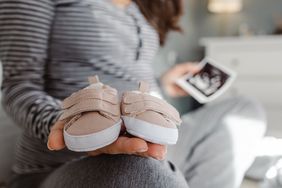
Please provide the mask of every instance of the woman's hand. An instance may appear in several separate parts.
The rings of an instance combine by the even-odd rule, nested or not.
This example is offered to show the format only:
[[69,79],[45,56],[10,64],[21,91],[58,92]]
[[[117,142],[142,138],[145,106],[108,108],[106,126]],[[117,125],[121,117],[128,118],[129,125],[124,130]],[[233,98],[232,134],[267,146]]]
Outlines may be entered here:
[[[132,154],[141,156],[146,157],[150,157],[154,158],[158,160],[162,160],[165,158],[167,149],[166,146],[146,142],[145,140],[138,138],[131,138],[124,136],[120,136],[115,142],[109,145],[94,151],[89,152],[87,153],[91,156],[96,156],[102,154]],[[47,145],[49,150],[60,150],[64,148],[65,146],[63,135],[63,130],[64,124],[62,121],[58,121],[51,129],[48,140],[48,144]],[[124,132],[125,131],[124,126],[122,132]]]
[[200,69],[200,68],[197,63],[187,62],[185,63],[175,65],[172,69],[168,70],[161,78],[161,82],[165,91],[169,96],[174,97],[178,97],[187,96],[188,94],[188,93],[178,86],[175,82],[178,78],[180,78],[186,74],[190,73],[193,74],[197,73]]

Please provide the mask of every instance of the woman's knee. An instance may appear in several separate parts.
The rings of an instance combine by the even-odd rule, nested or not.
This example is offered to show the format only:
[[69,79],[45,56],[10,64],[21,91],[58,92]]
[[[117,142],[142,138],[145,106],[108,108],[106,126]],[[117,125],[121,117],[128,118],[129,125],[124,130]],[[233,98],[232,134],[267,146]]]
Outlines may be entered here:
[[[266,115],[265,111],[260,102],[252,98],[244,96],[238,96],[226,99],[225,99],[212,105],[207,106],[205,113],[213,118],[213,122],[218,121],[217,125],[214,127],[220,129],[225,128],[229,129],[230,126],[235,129],[239,129],[248,124],[250,129],[257,129],[254,131],[258,131],[264,134],[266,129]],[[209,113],[212,114],[213,115],[209,115]]]
[[163,162],[158,161],[153,159],[127,155],[102,155],[100,156],[86,158],[63,166],[50,175],[46,181],[44,187],[82,187],[113,187],[117,188],[120,187],[124,188],[131,187],[180,187],[187,187],[186,181],[180,172],[176,172]]
[[[185,179],[181,172],[173,166],[174,165],[165,161],[160,161],[150,158],[138,157],[136,156],[122,155],[115,159],[117,163],[121,163],[119,175],[120,175],[119,180],[120,178],[119,184],[121,184],[121,187],[144,187],[167,188],[176,187],[181,188],[188,187]],[[123,184],[124,181],[128,181],[127,183]]]
[[239,114],[237,115],[245,116],[266,122],[266,115],[265,111],[263,107],[259,101],[253,98],[246,96],[238,96],[229,99],[228,98],[226,102],[225,100],[224,103],[230,103],[233,108],[231,108],[231,112]]

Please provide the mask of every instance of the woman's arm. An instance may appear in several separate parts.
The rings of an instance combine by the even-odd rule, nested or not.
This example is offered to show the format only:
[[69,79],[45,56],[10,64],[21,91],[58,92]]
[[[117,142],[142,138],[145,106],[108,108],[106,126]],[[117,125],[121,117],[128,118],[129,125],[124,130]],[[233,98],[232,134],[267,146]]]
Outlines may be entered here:
[[195,74],[196,73],[200,70],[200,67],[194,62],[186,62],[184,63],[178,64],[173,67],[161,76],[160,81],[161,84],[163,89],[168,96],[173,97],[179,97],[188,96],[189,94],[177,85],[175,81],[185,75],[189,73]]
[[[4,75],[2,87],[2,101],[5,109],[12,118],[27,131],[34,136],[46,141],[49,134],[49,148],[55,150],[59,150],[65,147],[63,136],[63,130],[64,124],[57,120],[60,114],[60,101],[53,98],[44,91],[44,78],[47,56],[49,36],[54,14],[54,5],[52,0],[0,0],[0,57],[3,64],[4,71]],[[161,145],[146,143],[143,139],[135,138],[120,137],[117,141],[110,145],[95,151],[89,153],[89,155],[98,155],[104,153],[117,154],[121,153],[126,154],[134,154],[147,157],[153,157],[160,160],[164,158],[166,151],[166,147]],[[53,131],[50,133],[51,125]]]
[[54,15],[54,4],[52,0],[0,0],[0,56],[3,66],[2,101],[4,108],[9,115],[15,120],[17,124],[23,126],[24,129],[34,136],[46,141],[50,130],[50,126],[54,124],[60,114],[60,101],[47,94],[44,90],[44,78],[47,56],[49,35]]

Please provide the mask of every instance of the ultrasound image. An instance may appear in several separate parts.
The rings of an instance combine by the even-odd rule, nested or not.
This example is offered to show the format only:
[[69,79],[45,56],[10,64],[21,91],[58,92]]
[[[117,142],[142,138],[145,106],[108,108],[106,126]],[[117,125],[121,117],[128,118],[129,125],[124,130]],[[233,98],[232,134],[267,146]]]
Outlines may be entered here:
[[187,79],[187,83],[188,82],[192,85],[200,92],[207,97],[211,96],[212,95],[222,87],[229,77],[230,76],[216,67],[208,63],[207,63],[202,70],[193,76]]

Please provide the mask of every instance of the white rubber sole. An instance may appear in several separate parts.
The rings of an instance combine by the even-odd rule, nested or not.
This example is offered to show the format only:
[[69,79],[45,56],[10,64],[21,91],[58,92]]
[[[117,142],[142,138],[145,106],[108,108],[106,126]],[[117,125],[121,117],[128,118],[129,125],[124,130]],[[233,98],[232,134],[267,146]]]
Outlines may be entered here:
[[106,146],[114,142],[118,137],[120,133],[121,126],[122,120],[119,121],[119,122],[109,128],[106,129],[96,133],[85,135],[81,135],[77,136],[68,134],[64,128],[64,137],[65,143],[68,149],[74,151],[78,152],[82,152],[93,151]]
[[172,145],[177,143],[178,137],[178,129],[168,128],[146,122],[135,118],[124,116],[122,116],[127,132],[133,135],[141,138],[147,141],[158,144],[165,145]]

